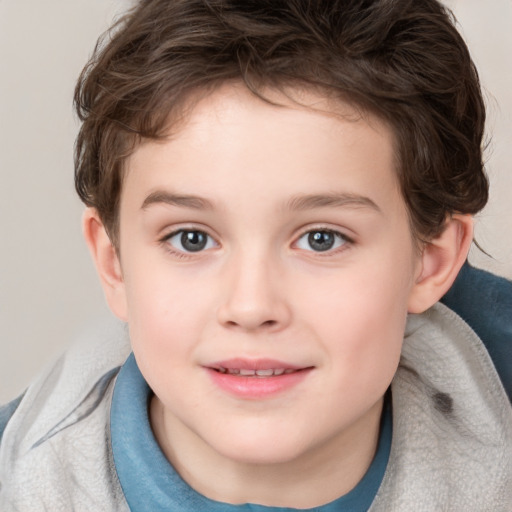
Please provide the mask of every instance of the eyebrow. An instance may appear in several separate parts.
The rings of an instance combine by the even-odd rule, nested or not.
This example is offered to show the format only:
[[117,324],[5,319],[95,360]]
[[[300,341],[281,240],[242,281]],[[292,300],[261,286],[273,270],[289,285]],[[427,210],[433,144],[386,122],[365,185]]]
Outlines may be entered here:
[[[367,197],[355,194],[345,193],[334,193],[330,194],[322,194],[300,195],[292,197],[286,204],[287,209],[294,211],[301,211],[318,208],[327,207],[335,207],[370,208],[382,214],[380,207],[374,201]],[[214,207],[212,202],[202,197],[192,195],[176,194],[165,191],[156,191],[149,194],[145,199],[142,205],[141,209],[145,209],[154,204],[163,204],[199,210],[213,210]]]
[[141,207],[143,210],[154,204],[167,204],[167,205],[183,207],[200,210],[213,210],[213,204],[208,200],[201,197],[190,195],[175,194],[164,191],[156,191],[149,194],[145,199]]
[[381,213],[383,212],[378,205],[371,199],[365,196],[348,193],[333,193],[331,194],[316,194],[295,196],[287,202],[287,208],[293,211],[299,211],[325,207],[350,207],[357,208],[361,207],[365,208],[369,208]]

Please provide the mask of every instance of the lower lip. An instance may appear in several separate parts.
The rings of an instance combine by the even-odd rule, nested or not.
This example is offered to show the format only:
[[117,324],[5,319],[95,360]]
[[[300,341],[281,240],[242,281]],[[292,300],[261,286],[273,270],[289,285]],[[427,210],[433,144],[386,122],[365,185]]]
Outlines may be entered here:
[[248,377],[219,372],[209,368],[207,370],[211,378],[216,385],[224,391],[239,398],[250,399],[262,399],[283,393],[293,388],[303,381],[310,372],[311,368],[301,370],[291,373],[268,377]]

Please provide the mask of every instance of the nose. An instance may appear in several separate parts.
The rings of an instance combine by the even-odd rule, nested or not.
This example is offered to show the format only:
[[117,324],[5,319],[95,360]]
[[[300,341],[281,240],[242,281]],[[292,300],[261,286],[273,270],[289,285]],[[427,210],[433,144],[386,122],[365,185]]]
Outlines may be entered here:
[[222,287],[224,291],[222,302],[218,310],[218,321],[225,327],[249,332],[259,331],[272,332],[281,330],[289,324],[291,317],[291,310],[288,303],[285,286],[278,265],[274,264],[270,258],[252,255],[247,257],[240,257],[229,263],[229,268],[225,273]]

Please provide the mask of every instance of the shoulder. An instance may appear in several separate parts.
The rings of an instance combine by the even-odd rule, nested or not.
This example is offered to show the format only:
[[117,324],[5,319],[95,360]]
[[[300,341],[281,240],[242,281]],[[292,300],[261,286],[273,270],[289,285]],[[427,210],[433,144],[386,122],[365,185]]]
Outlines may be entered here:
[[[102,390],[113,376],[130,352],[128,337],[124,324],[109,318],[95,321],[89,326],[69,346],[65,353],[55,361],[41,371],[22,395],[5,405],[0,405],[0,445],[5,437],[7,428],[14,418],[26,412],[27,408],[32,412],[26,415],[26,421],[36,424],[45,423],[40,417],[56,418],[72,409],[75,402],[90,401],[94,394],[91,390]],[[41,411],[34,415],[34,410]]]
[[76,403],[93,403],[95,395],[104,391],[130,353],[130,348],[126,325],[109,317],[96,320],[86,327],[61,356],[41,371],[22,395],[6,405],[0,405],[0,441],[6,437],[9,423],[21,415],[26,416],[26,420],[35,426],[41,424],[41,428],[46,428],[51,421],[56,421],[72,411]]
[[442,299],[443,303],[458,314],[478,335],[486,347],[500,377],[509,397],[512,402],[512,282],[506,279],[465,264],[452,287]]
[[2,439],[6,426],[18,407],[24,395],[22,395],[7,404],[0,406],[0,444]]
[[[114,383],[120,367],[130,352],[125,329],[103,327],[92,336],[90,332],[71,346],[62,357],[42,372],[28,388],[23,397],[0,409],[0,430],[3,434],[0,444],[0,510],[40,510],[44,506],[46,510],[92,510],[97,508],[92,502],[104,504],[102,510],[126,510],[116,475],[109,447],[109,430],[110,406]],[[30,493],[24,492],[30,487]]]

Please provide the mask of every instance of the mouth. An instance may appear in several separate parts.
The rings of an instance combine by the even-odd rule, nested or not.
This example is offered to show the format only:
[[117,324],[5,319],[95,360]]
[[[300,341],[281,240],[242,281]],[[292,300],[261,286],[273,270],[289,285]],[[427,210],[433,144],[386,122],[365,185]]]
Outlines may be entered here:
[[261,378],[278,377],[312,369],[311,365],[307,367],[293,365],[285,362],[271,359],[261,359],[249,360],[238,358],[218,362],[208,366],[209,369],[222,374],[242,377],[257,378]]
[[304,370],[304,369],[277,368],[259,369],[259,370],[239,368],[227,368],[220,366],[220,367],[211,369],[222,374],[226,374],[243,377],[267,378],[271,377],[280,376],[285,374],[289,374]]
[[243,399],[261,399],[283,393],[299,385],[314,368],[313,366],[296,366],[281,361],[265,359],[254,360],[232,359],[205,366],[214,383],[222,390]]

